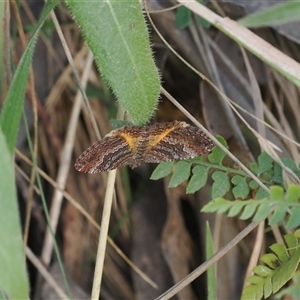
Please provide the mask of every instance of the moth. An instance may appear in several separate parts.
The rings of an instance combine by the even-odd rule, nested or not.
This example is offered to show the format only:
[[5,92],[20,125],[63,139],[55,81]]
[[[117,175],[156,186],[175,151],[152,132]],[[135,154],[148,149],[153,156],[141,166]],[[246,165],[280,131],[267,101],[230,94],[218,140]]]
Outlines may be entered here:
[[143,163],[158,163],[168,161],[190,159],[209,152],[215,147],[215,143],[201,130],[186,123],[181,121],[172,121],[174,122],[160,123],[140,127],[138,126],[126,126],[113,130],[102,139],[91,146],[78,157],[75,164],[75,169],[84,173],[95,173],[112,170],[118,168],[128,165],[132,168],[136,168]]

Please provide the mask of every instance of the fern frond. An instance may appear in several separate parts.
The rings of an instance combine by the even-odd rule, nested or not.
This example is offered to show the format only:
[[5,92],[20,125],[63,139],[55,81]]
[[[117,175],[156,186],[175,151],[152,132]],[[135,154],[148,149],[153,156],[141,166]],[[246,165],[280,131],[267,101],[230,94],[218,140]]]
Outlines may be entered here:
[[[226,155],[219,147],[215,147],[211,153],[207,157],[207,161],[204,160],[202,156],[185,161],[173,162],[166,162],[159,164],[152,174],[151,179],[157,180],[167,176],[174,170],[169,183],[169,187],[175,187],[184,182],[188,181],[186,193],[194,193],[202,188],[207,182],[209,173],[212,173],[213,184],[212,187],[212,199],[228,196],[228,192],[231,192],[230,198],[241,199],[247,199],[250,195],[255,195],[254,199],[261,199],[265,201],[269,196],[267,192],[260,186],[242,170],[225,166],[222,164]],[[257,163],[250,164],[250,170],[267,186],[271,186],[276,184],[283,187],[283,172],[280,164],[276,163],[265,151],[258,156]],[[283,158],[282,163],[300,178],[300,170],[297,166],[294,161],[288,158]],[[291,214],[288,226],[293,229],[298,222],[299,209],[294,208]],[[271,224],[276,224],[282,220],[284,216],[281,210],[287,207],[284,203],[276,212],[272,220]],[[264,203],[257,215],[258,220],[266,216],[265,211],[269,206]],[[228,148],[226,141],[221,136],[216,137],[224,146]],[[247,219],[249,214],[248,210],[243,218]]]
[[270,215],[269,225],[277,225],[285,220],[285,216],[287,220],[286,226],[291,229],[300,225],[300,205],[298,201],[300,197],[300,187],[296,185],[290,185],[287,192],[284,195],[284,189],[278,186],[274,186],[270,187],[270,193],[268,197],[260,200],[253,199],[247,200],[238,200],[232,201],[221,198],[216,198],[204,206],[201,211],[211,213],[215,212],[219,213],[223,213],[227,212],[227,216],[233,217],[240,214],[240,219],[245,220],[251,218],[256,222],[262,221]]
[[275,299],[283,299],[281,298],[290,296],[290,299],[300,299],[300,273],[299,271],[294,274],[293,279],[294,284],[286,288],[283,288],[280,292],[275,295]]
[[287,246],[276,243],[269,248],[274,252],[272,253],[264,254],[260,259],[267,265],[261,265],[257,266],[253,269],[254,275],[248,278],[247,281],[251,284],[244,288],[243,294],[241,299],[257,299],[266,298],[275,293],[285,284],[291,279],[300,262],[300,245],[299,240],[294,234],[286,234],[284,238]]

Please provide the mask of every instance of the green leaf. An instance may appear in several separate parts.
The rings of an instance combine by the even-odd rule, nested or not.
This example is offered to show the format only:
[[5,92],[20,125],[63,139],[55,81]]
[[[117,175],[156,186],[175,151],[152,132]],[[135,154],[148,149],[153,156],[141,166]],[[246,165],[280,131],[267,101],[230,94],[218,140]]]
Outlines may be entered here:
[[294,253],[293,252],[292,248],[293,249],[298,249],[296,248],[300,245],[298,245],[298,240],[296,236],[292,234],[286,234],[284,237],[285,242],[290,250],[290,252]]
[[[293,200],[298,199],[298,187],[291,185],[290,195],[289,190],[285,195],[283,188],[276,186],[270,186],[270,194],[265,196],[263,199],[259,200],[255,199],[245,200],[241,201],[241,200],[230,201],[220,198],[214,200],[204,207],[203,211],[208,212],[214,212],[223,213],[227,212],[228,217],[233,217],[242,214],[238,217],[243,221],[252,217],[254,222],[260,222],[270,216],[269,225],[277,225],[285,220],[285,216],[289,211],[289,218],[286,226],[293,229],[300,225],[300,204],[299,204]],[[216,174],[212,175],[218,177],[214,184],[220,187],[222,182],[224,183],[225,179],[224,175]],[[292,201],[287,201],[287,195],[289,194]],[[275,207],[274,211],[271,210]]]
[[246,220],[252,217],[254,214],[257,208],[257,207],[260,203],[259,201],[255,200],[250,200],[244,208],[243,212],[240,217],[241,220]]
[[261,278],[260,278],[257,276],[249,276],[251,277],[247,278],[247,281],[250,283],[255,284],[259,284],[261,282]]
[[225,212],[232,206],[232,202],[223,198],[217,198],[204,205],[203,208],[202,207],[201,212],[212,213],[217,212],[220,214]]
[[203,28],[205,29],[209,29],[211,27],[211,23],[206,20],[200,16],[197,16],[198,21]]
[[[211,27],[211,23],[210,23],[200,16],[197,15],[197,17],[198,21],[203,28],[208,29]],[[204,6],[206,6],[206,2],[202,0],[198,0],[196,1],[200,3]]]
[[273,269],[274,269],[279,266],[280,262],[278,260],[277,256],[275,254],[271,253],[266,253],[268,254],[265,254],[259,259],[263,262],[269,267]]
[[282,201],[284,196],[284,189],[282,187],[276,186],[271,186],[270,189],[270,198],[275,201]]
[[[245,287],[242,295],[241,300],[247,300],[252,299],[250,300],[261,299],[263,296],[263,291],[262,289],[258,289],[256,285],[250,285]],[[255,276],[254,276],[252,277],[257,277]]]
[[275,299],[300,299],[300,272],[296,272],[293,277],[293,280],[294,284],[287,287],[288,288],[283,288],[275,295]]
[[249,183],[249,187],[254,190],[255,188],[256,190],[259,186],[257,182],[253,180],[252,179]]
[[286,205],[283,203],[279,203],[276,207],[269,221],[269,225],[271,226],[276,225],[283,221],[286,214]]
[[176,163],[176,168],[171,178],[169,183],[169,187],[176,187],[185,181],[190,177],[191,171],[191,163],[184,161],[180,161]]
[[[263,261],[271,267],[258,265],[252,271],[256,274],[250,277],[249,281],[252,285],[245,287],[243,294],[242,299],[261,299],[262,297],[266,298],[275,293],[290,280],[298,267],[300,259],[300,249],[297,247],[293,249],[288,249],[283,245],[276,243],[269,248],[275,253],[269,253],[262,256],[261,259]],[[288,234],[284,236],[285,241],[289,243],[298,245],[298,240],[293,234]]]
[[141,4],[138,0],[133,0],[129,2],[125,0],[113,1],[114,0],[102,1],[86,1],[68,0],[67,3],[71,12],[83,33],[86,41],[93,53],[102,75],[106,80],[112,89],[121,104],[136,125],[143,125],[152,117],[153,113],[157,106],[160,89],[160,80],[158,72],[153,60],[149,42],[148,32],[143,15]]
[[259,199],[263,199],[267,197],[268,197],[268,192],[265,190],[264,190],[260,185],[256,194],[256,198]]
[[272,282],[271,278],[268,278],[265,283],[264,288],[264,296],[265,298],[269,297],[272,293],[273,289],[272,288]]
[[0,128],[0,149],[1,153],[0,158],[1,171],[0,174],[0,202],[1,206],[0,213],[0,241],[0,283],[1,289],[5,291],[9,299],[29,299],[29,285],[25,267],[25,258],[22,237],[19,212],[17,201],[14,172],[14,166],[12,157],[6,143],[5,137]]
[[[210,162],[214,164],[218,164],[221,165],[223,160],[226,155],[226,153],[217,146],[216,146],[208,156],[209,163]],[[223,137],[218,135],[216,138],[220,143],[228,149],[228,146],[224,138]]]
[[270,207],[271,209],[270,203],[266,202],[263,202],[258,208],[256,213],[253,219],[254,222],[259,222],[267,218],[270,213]]
[[193,174],[190,180],[189,181],[186,192],[189,193],[194,193],[202,188],[207,182],[209,167],[201,165],[196,165],[192,170],[192,174]]
[[242,201],[238,200],[235,200],[233,204],[228,213],[228,217],[233,217],[239,214],[242,209],[245,205],[246,204]]
[[125,120],[114,119],[110,119],[109,122],[113,129],[122,128],[120,127],[127,126],[133,126],[133,124]]
[[250,164],[250,168],[251,172],[255,174],[256,175],[258,175],[258,171],[259,167],[257,163],[254,162]]
[[273,275],[273,270],[266,266],[262,265],[258,265],[253,268],[253,272],[261,277],[267,277],[271,275],[272,273]]
[[246,178],[239,175],[235,175],[231,180],[231,181],[235,186],[232,190],[233,194],[236,199],[239,198],[245,199],[249,193],[249,187],[246,181]]
[[252,28],[262,27],[276,25],[287,23],[294,21],[299,20],[300,10],[300,6],[298,1],[286,1],[286,2],[271,6],[271,7],[253,14],[251,14],[239,20],[238,22],[240,25]]
[[166,161],[168,162],[163,162],[158,165],[153,172],[150,178],[150,179],[155,180],[157,180],[165,177],[169,175],[172,171],[174,162],[172,161]]
[[178,8],[176,12],[175,19],[176,26],[180,29],[183,29],[187,27],[191,21],[191,19],[192,15],[191,10],[184,6],[182,6]]
[[273,161],[272,157],[265,152],[264,152],[260,154],[258,158],[258,165],[257,174],[260,175],[272,169],[273,165]]
[[286,223],[287,228],[292,229],[298,227],[300,224],[300,207],[295,207],[291,209],[291,213],[289,218],[287,224]]
[[263,175],[265,180],[266,180],[270,181],[270,177],[272,177],[274,172],[273,169],[273,162],[274,162],[271,156],[270,156],[265,152],[264,152],[260,154],[258,158],[258,163],[251,163],[250,165],[250,169],[255,175],[259,176]]
[[285,246],[281,244],[277,243],[275,243],[269,247],[277,256],[282,263],[284,263],[288,261],[289,257],[288,252]]
[[288,158],[282,158],[281,160],[284,165],[290,169],[296,174],[299,179],[300,177],[300,170],[292,159]]
[[[5,64],[8,62],[4,62],[4,52],[3,52],[5,48],[4,45],[4,41],[6,40],[5,36],[6,32],[3,26],[3,28],[0,32],[0,70],[4,70],[1,72],[0,73],[0,92],[2,97],[3,95],[5,82],[7,82],[5,78],[6,72],[4,71],[5,69]],[[1,1],[0,4],[0,20],[1,24],[5,24],[5,20],[7,19],[6,11],[5,6],[6,8],[7,2],[5,1]]]
[[295,237],[300,238],[300,229],[297,229],[294,233]]
[[274,166],[274,171],[273,176],[271,180],[275,183],[280,184],[278,185],[283,185],[282,171],[282,167],[277,163],[275,163]]
[[230,188],[230,184],[227,173],[219,171],[217,171],[212,174],[212,178],[214,181],[213,185],[212,186],[212,197],[213,199],[224,196],[229,190]]
[[23,108],[23,103],[25,96],[25,91],[26,89],[30,66],[32,59],[34,48],[38,35],[43,24],[50,12],[56,5],[58,2],[58,0],[49,0],[45,5],[45,7],[37,24],[35,31],[30,39],[26,48],[22,56],[18,66],[14,75],[5,101],[1,112],[0,119],[0,126],[6,138],[8,150],[12,153],[15,145],[19,127],[19,125]]
[[276,272],[275,273],[272,280],[273,286],[273,292],[277,292],[280,288],[290,280],[295,272],[299,264],[300,256],[300,250],[297,250],[290,258],[288,262],[281,265],[280,267],[280,271]]
[[197,164],[195,165],[199,164],[201,165],[204,161],[204,157],[201,155],[190,159],[188,159],[189,162],[193,164]]
[[292,202],[297,202],[299,201],[300,193],[300,187],[294,184],[291,184],[288,188],[288,190],[286,196],[286,200]]
[[[207,299],[217,299],[216,290],[217,290],[216,273],[216,269],[215,265],[213,265],[207,269]],[[208,259],[213,256],[214,252],[214,243],[212,234],[208,222],[206,222],[206,244],[205,242],[206,248],[206,259]]]

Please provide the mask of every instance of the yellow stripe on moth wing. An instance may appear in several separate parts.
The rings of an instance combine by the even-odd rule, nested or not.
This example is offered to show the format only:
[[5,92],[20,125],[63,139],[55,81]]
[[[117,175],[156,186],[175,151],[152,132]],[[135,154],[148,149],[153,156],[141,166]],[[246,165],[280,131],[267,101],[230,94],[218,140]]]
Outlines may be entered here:
[[150,149],[155,146],[171,132],[178,128],[178,126],[174,126],[172,127],[167,129],[161,133],[162,134],[150,136],[148,142],[148,147],[146,148]]
[[132,152],[134,153],[135,152],[138,145],[138,141],[139,137],[134,137],[126,133],[123,133],[119,132],[118,135],[124,138],[126,141],[131,151]]

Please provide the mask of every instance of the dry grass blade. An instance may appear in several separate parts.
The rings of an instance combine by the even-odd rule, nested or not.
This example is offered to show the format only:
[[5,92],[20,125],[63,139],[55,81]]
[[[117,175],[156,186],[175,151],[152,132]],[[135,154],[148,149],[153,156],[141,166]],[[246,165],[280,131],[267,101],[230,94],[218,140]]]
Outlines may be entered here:
[[253,53],[260,57],[262,57],[264,61],[286,76],[288,75],[292,76],[292,81],[299,86],[299,81],[297,82],[296,78],[300,78],[300,64],[277,49],[249,30],[239,25],[235,22],[227,18],[223,18],[214,13],[208,9],[204,6],[193,0],[187,2],[180,0],[178,1],[190,9],[197,14],[201,16],[220,30],[230,36],[248,49]]
[[116,170],[113,170],[108,173],[108,177],[105,197],[102,217],[100,234],[97,255],[93,285],[91,299],[98,299],[100,294],[101,285],[102,277],[104,266],[104,261],[106,250],[106,244],[111,214],[111,208],[113,200],[114,189],[114,185],[116,176]]
[[210,266],[214,264],[234,247],[242,240],[260,224],[258,223],[251,223],[241,232],[225,246],[223,247],[218,251],[209,259],[204,263],[192,272],[185,278],[176,284],[169,290],[167,291],[163,294],[159,296],[156,300],[160,300],[162,299],[166,300],[169,299],[174,296],[181,291],[181,290],[192,282],[207,270]]
[[29,260],[36,268],[43,277],[53,289],[56,292],[60,299],[68,299],[68,297],[53,278],[42,263],[40,261],[27,246],[26,249],[26,255]]
[[[70,166],[71,160],[71,156],[73,151],[75,136],[79,115],[81,110],[82,102],[82,95],[79,91],[76,96],[74,105],[69,124],[68,128],[67,135],[61,156],[61,164],[58,172],[57,179],[58,184],[61,189],[64,189],[66,182]],[[63,197],[60,191],[56,190],[52,200],[52,204],[50,213],[51,217],[51,226],[55,232],[56,229],[60,213]],[[52,238],[49,231],[46,233],[45,242],[42,254],[42,259],[47,265],[50,261],[52,252],[53,244]],[[93,60],[93,56],[91,51],[88,56],[86,66],[82,76],[82,85],[86,86],[88,79]]]

